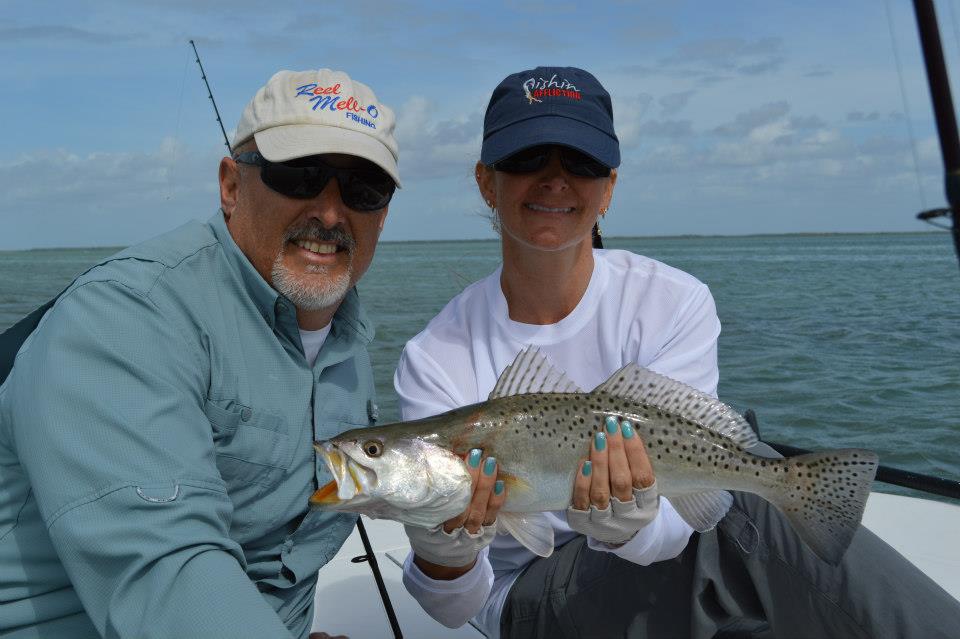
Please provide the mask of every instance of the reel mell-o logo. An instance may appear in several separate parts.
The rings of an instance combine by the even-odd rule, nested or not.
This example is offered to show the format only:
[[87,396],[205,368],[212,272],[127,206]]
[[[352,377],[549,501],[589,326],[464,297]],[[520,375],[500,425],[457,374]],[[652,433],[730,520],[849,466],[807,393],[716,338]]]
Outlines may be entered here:
[[379,115],[377,107],[372,104],[364,106],[353,96],[345,97],[341,95],[341,83],[326,87],[321,86],[315,83],[309,83],[296,88],[296,96],[306,96],[309,102],[313,103],[312,110],[318,110],[343,111],[346,117],[369,128],[376,129],[374,121]]
[[541,98],[548,97],[559,97],[576,100],[582,100],[582,94],[577,87],[565,79],[557,80],[557,76],[555,73],[550,79],[542,78],[530,78],[522,83],[522,88],[529,105],[535,102],[542,102]]

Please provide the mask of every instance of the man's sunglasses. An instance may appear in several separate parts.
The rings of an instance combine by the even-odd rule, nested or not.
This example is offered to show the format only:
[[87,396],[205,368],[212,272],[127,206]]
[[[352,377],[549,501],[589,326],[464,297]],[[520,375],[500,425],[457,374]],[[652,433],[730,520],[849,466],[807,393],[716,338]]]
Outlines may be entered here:
[[590,178],[609,177],[612,169],[588,155],[569,147],[554,145],[544,145],[525,149],[492,164],[495,170],[507,173],[530,173],[538,171],[547,165],[555,148],[559,152],[561,164],[566,171],[575,176]]
[[397,185],[387,173],[372,163],[361,168],[340,168],[327,165],[315,156],[300,158],[284,162],[271,162],[255,150],[238,154],[232,159],[241,163],[260,167],[260,176],[264,184],[279,194],[296,199],[310,199],[319,195],[334,176],[337,180],[342,201],[349,208],[360,211],[374,211],[384,208],[389,203]]

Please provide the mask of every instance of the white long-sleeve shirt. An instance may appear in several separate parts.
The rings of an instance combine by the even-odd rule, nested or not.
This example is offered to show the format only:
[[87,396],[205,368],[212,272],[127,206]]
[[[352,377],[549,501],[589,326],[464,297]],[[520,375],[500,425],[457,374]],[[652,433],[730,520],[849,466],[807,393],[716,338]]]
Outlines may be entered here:
[[[597,386],[625,364],[634,362],[716,396],[718,378],[717,343],[720,326],[712,296],[706,286],[690,275],[649,258],[618,250],[594,250],[594,269],[587,289],[575,309],[557,324],[532,325],[511,321],[500,283],[500,269],[462,291],[423,330],[406,344],[394,380],[403,420],[417,419],[485,400],[504,369],[526,345],[535,345],[559,369],[586,391]],[[473,569],[455,580],[442,581],[429,578],[407,556],[403,580],[408,591],[433,618],[450,627],[460,626],[473,617],[489,637],[498,637],[501,612],[515,578],[536,556],[509,535],[498,535],[489,548],[482,551]],[[659,515],[626,544],[615,549],[588,538],[590,548],[613,553],[629,561],[644,565],[678,556],[688,541],[693,529],[681,519],[666,498],[661,498]],[[561,546],[577,535],[567,524],[564,511],[546,514],[554,527],[554,546]]]

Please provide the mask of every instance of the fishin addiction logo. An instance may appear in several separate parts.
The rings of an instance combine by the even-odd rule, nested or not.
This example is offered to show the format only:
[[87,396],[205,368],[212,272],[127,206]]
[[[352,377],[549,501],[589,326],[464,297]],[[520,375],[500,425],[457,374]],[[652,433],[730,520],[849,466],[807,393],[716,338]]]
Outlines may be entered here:
[[574,85],[565,79],[557,80],[557,76],[555,73],[550,79],[540,78],[531,78],[525,81],[522,85],[523,90],[529,104],[536,102],[542,102],[541,98],[548,97],[561,97],[581,101],[582,96],[578,88]]
[[296,96],[306,96],[309,102],[313,102],[312,111],[327,109],[331,111],[344,111],[346,117],[369,128],[376,129],[375,123],[371,121],[377,118],[379,114],[377,107],[372,104],[365,107],[353,96],[345,97],[341,96],[341,83],[326,87],[322,87],[315,83],[309,83],[296,88]]

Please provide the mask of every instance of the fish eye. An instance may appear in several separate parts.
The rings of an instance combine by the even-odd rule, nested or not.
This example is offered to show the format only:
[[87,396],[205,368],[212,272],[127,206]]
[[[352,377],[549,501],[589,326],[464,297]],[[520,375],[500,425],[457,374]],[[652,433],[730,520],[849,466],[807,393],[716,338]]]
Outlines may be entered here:
[[370,457],[378,457],[382,455],[384,447],[380,441],[376,440],[369,440],[364,443],[362,447],[365,453]]

